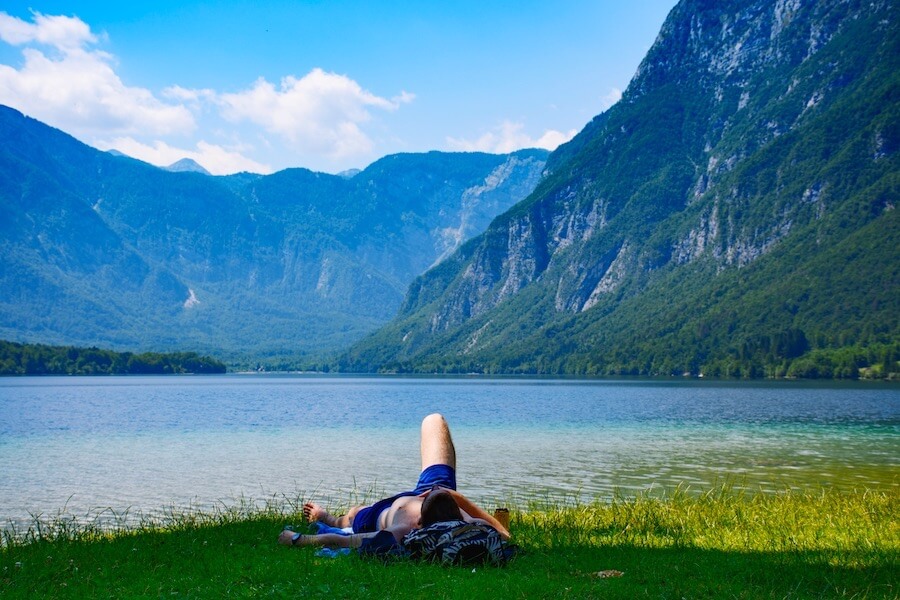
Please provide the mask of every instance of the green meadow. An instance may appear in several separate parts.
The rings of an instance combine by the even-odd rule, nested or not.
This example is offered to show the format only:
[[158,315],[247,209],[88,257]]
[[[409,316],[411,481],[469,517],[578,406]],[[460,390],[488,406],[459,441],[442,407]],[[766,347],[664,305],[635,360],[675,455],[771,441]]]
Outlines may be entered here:
[[446,567],[403,560],[363,559],[357,556],[319,557],[312,548],[287,548],[275,543],[284,524],[300,524],[299,500],[248,507],[227,507],[208,513],[174,514],[108,530],[64,520],[38,520],[26,531],[6,531],[0,551],[0,597],[5,599],[60,598],[703,598],[900,598],[900,495],[895,491],[744,493],[722,485],[706,491],[678,490],[664,494],[644,494],[586,503],[559,501],[526,502],[511,508],[511,528],[519,553],[506,567]]

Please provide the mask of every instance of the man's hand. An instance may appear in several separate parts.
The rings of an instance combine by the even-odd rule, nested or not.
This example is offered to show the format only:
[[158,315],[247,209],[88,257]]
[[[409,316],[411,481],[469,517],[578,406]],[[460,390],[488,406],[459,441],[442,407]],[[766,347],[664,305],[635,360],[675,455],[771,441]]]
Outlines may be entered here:
[[[301,545],[303,536],[293,531],[289,530],[285,530],[281,532],[278,541],[279,544],[290,546],[297,545]],[[295,538],[295,536],[299,535],[299,538]]]

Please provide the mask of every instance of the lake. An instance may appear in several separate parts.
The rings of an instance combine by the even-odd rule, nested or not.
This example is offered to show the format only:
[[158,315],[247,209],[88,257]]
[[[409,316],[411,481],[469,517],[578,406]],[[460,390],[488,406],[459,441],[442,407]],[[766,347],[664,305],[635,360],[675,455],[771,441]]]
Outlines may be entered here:
[[275,375],[225,375],[221,376],[0,378],[0,526],[29,524],[34,516],[92,520],[101,512],[113,520],[234,504],[241,501],[294,501],[303,496],[341,504],[411,487],[419,472],[418,429],[423,415],[441,411],[450,423],[457,449],[459,490],[488,505],[558,499],[582,501],[686,485],[697,492],[723,482],[755,492],[821,488],[898,490],[900,469],[900,389],[896,385],[859,383],[747,382],[534,379],[342,377]]

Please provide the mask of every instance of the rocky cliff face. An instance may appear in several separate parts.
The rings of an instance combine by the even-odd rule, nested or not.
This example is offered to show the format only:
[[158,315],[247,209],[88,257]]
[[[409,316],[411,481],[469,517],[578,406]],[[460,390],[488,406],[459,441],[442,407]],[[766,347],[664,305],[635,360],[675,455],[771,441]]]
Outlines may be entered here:
[[505,155],[428,153],[388,156],[359,173],[334,176],[295,168],[264,177],[246,174],[218,178],[195,172],[169,172],[124,157],[101,153],[12,110],[0,107],[0,203],[3,262],[0,278],[0,338],[18,341],[105,346],[133,350],[203,350],[226,358],[284,356],[335,348],[358,338],[395,314],[409,282],[485,227],[492,218],[528,195],[540,179],[548,153],[538,150]]
[[[607,352],[574,332],[615,313],[623,300],[666,292],[656,287],[664,277],[687,277],[702,270],[704,279],[753,265],[769,254],[805,242],[816,228],[819,238],[808,250],[824,249],[852,230],[843,211],[861,191],[887,185],[897,165],[896,70],[898,59],[898,11],[894,2],[767,0],[739,1],[684,0],[673,10],[621,100],[548,159],[548,176],[529,199],[497,218],[485,232],[449,261],[457,270],[438,269],[415,281],[403,306],[403,318],[351,352],[348,364],[378,364],[371,353],[376,347],[395,364],[457,364],[475,356],[488,363],[497,347],[520,347],[509,363],[533,361],[542,352],[538,332],[563,323],[573,337],[570,349],[587,354]],[[893,209],[892,201],[883,196],[871,210],[874,219]],[[677,325],[658,322],[660,336]]]

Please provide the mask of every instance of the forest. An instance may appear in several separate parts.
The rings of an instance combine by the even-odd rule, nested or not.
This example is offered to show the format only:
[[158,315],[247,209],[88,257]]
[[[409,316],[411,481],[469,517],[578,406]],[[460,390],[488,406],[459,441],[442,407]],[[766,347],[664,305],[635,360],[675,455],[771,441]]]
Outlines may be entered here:
[[0,340],[0,375],[125,375],[168,374],[213,374],[226,372],[226,365],[214,359],[191,352],[159,353],[151,352],[142,353],[117,352],[95,348],[61,347],[36,344],[22,344]]

